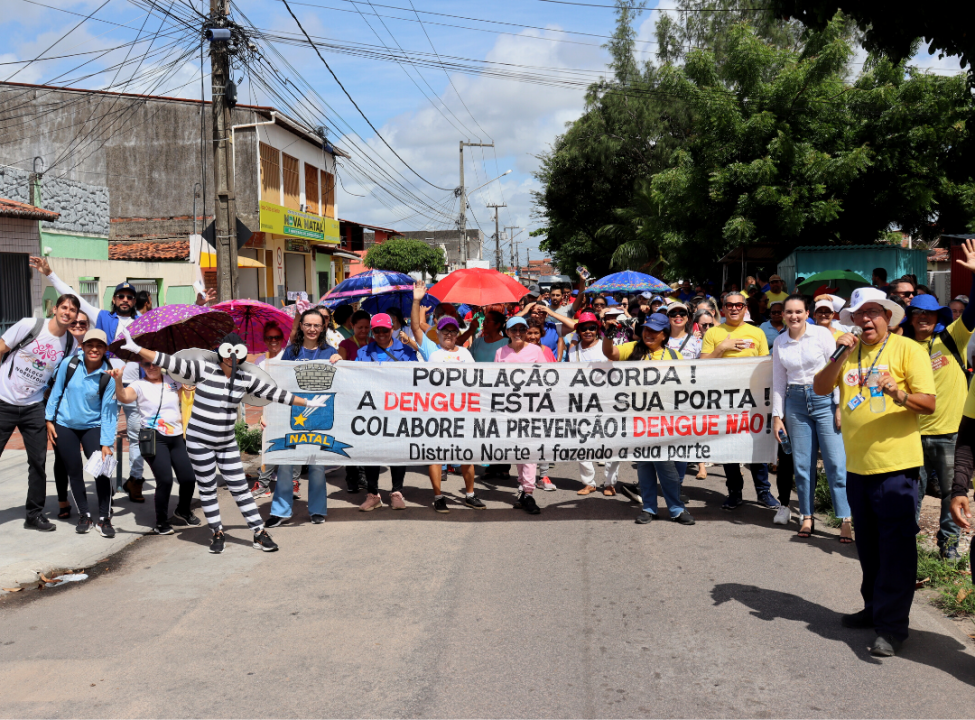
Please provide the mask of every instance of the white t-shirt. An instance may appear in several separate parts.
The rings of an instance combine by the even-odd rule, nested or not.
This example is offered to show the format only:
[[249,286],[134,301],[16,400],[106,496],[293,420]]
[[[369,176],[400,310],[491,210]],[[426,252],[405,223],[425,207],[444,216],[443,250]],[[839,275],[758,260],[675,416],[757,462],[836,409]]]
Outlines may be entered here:
[[182,419],[178,386],[170,377],[165,376],[162,383],[154,384],[146,380],[138,380],[129,386],[137,394],[137,402],[144,427],[152,427],[163,435],[174,436],[182,433]]
[[589,348],[583,348],[580,342],[571,348],[568,354],[568,362],[604,362],[608,360],[602,349],[602,339],[600,338],[594,345]]
[[279,358],[283,355],[284,351],[283,348],[276,356],[270,357],[265,353],[258,355],[254,360],[254,364],[262,370],[266,370],[266,363],[268,359],[274,359]]
[[[49,322],[45,321],[37,338],[19,350],[15,356],[8,357],[0,368],[0,401],[17,406],[25,406],[42,402],[47,383],[62,358],[69,336],[68,332],[59,338],[52,335],[48,329]],[[37,321],[33,318],[26,318],[16,323],[3,334],[2,338],[8,348],[12,348],[30,333]]]
[[[703,340],[689,333],[685,336],[680,338],[669,338],[666,345],[669,348],[679,352],[684,359],[696,359],[700,357],[702,348]],[[680,348],[683,344],[683,349]]]
[[451,351],[439,348],[429,354],[428,362],[469,362],[473,363],[474,359],[470,352],[465,347],[457,347]]

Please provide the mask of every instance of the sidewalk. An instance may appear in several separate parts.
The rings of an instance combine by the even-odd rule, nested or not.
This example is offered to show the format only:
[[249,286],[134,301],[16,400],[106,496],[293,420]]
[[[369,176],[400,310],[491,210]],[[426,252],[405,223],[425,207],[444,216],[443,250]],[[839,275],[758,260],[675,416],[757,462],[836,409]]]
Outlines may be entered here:
[[[79,517],[72,504],[72,517],[66,520],[57,519],[58,505],[53,473],[54,453],[49,451],[47,459],[47,475],[48,481],[46,515],[58,527],[54,533],[23,529],[27,488],[27,463],[25,451],[13,449],[8,445],[0,459],[0,536],[5,550],[0,560],[0,587],[14,587],[21,583],[35,580],[37,571],[86,568],[120,550],[149,531],[154,522],[151,471],[147,464],[145,470],[148,498],[146,503],[138,504],[129,502],[127,495],[120,493],[115,496],[113,522],[117,533],[114,539],[103,538],[95,529],[82,536],[74,531]],[[89,506],[96,502],[93,483],[87,475]],[[128,453],[123,453],[124,469],[128,470]]]

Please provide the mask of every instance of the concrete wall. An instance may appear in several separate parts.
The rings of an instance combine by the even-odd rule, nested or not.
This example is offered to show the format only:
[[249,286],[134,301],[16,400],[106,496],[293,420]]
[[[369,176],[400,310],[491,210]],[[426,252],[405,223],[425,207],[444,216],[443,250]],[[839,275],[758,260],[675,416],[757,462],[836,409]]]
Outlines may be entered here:
[[[98,278],[99,285],[100,309],[107,309],[105,298],[110,298],[115,286],[122,281],[133,279],[160,279],[162,284],[159,295],[160,302],[173,302],[167,299],[167,293],[170,288],[191,286],[195,280],[195,266],[187,262],[156,262],[116,261],[62,258],[50,257],[49,262],[56,275],[78,291],[79,287],[79,278],[86,277]],[[182,291],[175,291],[174,296],[183,297]],[[44,287],[50,287],[45,278]]]
[[[27,255],[37,255],[39,247],[39,238],[38,221],[20,218],[0,217],[0,252]],[[35,272],[32,276],[31,285],[31,304],[35,311],[35,316],[39,316],[42,292],[39,274]]]
[[50,248],[49,257],[100,260],[108,261],[109,257],[108,247],[109,243],[107,236],[99,236],[85,235],[78,233],[52,231],[41,229],[41,245],[45,251]]

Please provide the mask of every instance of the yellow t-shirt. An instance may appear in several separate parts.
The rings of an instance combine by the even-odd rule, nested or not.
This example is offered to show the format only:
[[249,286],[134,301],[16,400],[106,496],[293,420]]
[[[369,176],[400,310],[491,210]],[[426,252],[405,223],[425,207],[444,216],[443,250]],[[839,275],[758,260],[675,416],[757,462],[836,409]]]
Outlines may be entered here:
[[768,356],[769,352],[767,337],[761,329],[747,323],[743,322],[734,329],[725,323],[710,328],[704,335],[701,351],[702,355],[712,353],[715,347],[729,336],[739,339],[751,341],[751,347],[739,350],[735,349],[724,353],[721,358],[730,358]]
[[[651,353],[643,358],[644,361],[658,361],[664,359],[670,359],[677,360],[681,359],[681,355],[673,351],[668,352],[668,348],[662,348],[659,350]],[[633,341],[619,346],[618,348],[620,361],[625,361],[630,359],[637,345],[637,341]]]
[[841,336],[845,334],[845,331],[836,329],[832,330],[831,331],[832,335],[834,339],[834,340],[838,340]]
[[784,302],[789,296],[789,294],[783,291],[779,293],[774,293],[770,290],[765,292],[765,294],[768,299],[769,304],[776,302]]
[[[880,342],[873,346],[860,343],[846,359],[841,369],[837,384],[840,389],[840,406],[842,414],[842,432],[847,458],[847,471],[863,475],[887,473],[922,466],[923,460],[919,414],[896,405],[891,397],[885,394],[885,412],[877,413],[871,412],[869,390],[860,386],[858,364],[858,350],[863,348],[859,366],[867,375],[884,343]],[[897,382],[899,388],[910,393],[935,394],[936,388],[930,362],[923,347],[913,340],[892,333],[876,365],[881,375],[888,374]],[[849,406],[849,401],[858,394],[864,399],[853,411]]]

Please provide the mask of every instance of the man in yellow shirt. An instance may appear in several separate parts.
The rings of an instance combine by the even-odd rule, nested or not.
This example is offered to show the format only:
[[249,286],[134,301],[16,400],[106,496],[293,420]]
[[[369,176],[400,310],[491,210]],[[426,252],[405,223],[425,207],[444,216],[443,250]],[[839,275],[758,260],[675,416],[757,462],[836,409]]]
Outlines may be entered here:
[[847,458],[847,494],[852,513],[862,574],[861,592],[865,609],[842,618],[844,627],[876,630],[877,636],[869,651],[875,656],[892,657],[908,635],[909,614],[915,590],[917,559],[915,536],[919,530],[915,516],[919,475],[923,460],[919,416],[935,413],[935,384],[930,360],[918,342],[889,332],[903,320],[904,310],[876,288],[860,288],[853,292],[849,307],[841,310],[841,322],[860,327],[863,335],[843,334],[836,343],[845,348],[838,361],[831,362],[815,376],[813,386],[816,394],[827,395],[840,388],[841,427]]
[[[734,358],[768,356],[769,352],[766,334],[760,329],[744,322],[745,298],[742,294],[733,292],[726,295],[724,301],[725,322],[709,329],[704,336],[700,359]],[[778,509],[781,503],[772,495],[768,475],[768,469],[765,463],[747,464],[752,475],[758,502],[768,509]],[[721,507],[726,510],[735,510],[743,501],[742,495],[744,482],[739,463],[724,464],[728,496]]]
[[769,283],[770,289],[765,292],[769,307],[775,302],[784,302],[788,295],[784,288],[784,282],[780,276],[776,275],[772,275],[769,279]]
[[[915,519],[920,517],[921,502],[934,472],[940,490],[935,494],[941,498],[940,526],[937,535],[937,541],[942,557],[956,560],[959,535],[958,526],[952,521],[950,509],[950,495],[954,472],[954,454],[958,431],[968,391],[965,354],[975,326],[975,305],[955,321],[950,308],[941,306],[933,295],[918,295],[912,299],[909,308],[911,327],[914,339],[930,358],[938,399],[936,412],[932,415],[919,417],[924,462],[921,468]],[[971,254],[961,264],[975,268],[975,242],[969,240]]]

